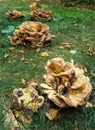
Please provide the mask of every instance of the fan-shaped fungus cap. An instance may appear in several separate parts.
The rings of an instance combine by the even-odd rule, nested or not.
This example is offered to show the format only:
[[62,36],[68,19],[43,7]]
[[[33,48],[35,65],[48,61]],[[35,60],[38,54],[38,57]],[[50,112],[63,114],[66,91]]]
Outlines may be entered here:
[[92,90],[92,86],[91,86],[89,77],[85,76],[84,74],[84,70],[77,67],[76,66],[73,61],[67,62],[63,61],[65,60],[61,58],[53,58],[47,62],[46,68],[47,74],[45,77],[46,82],[46,86],[45,84],[41,84],[41,87],[44,88],[44,92],[47,94],[49,99],[54,102],[57,106],[61,108],[68,107],[76,107],[85,103],[86,103],[89,98],[90,95]]
[[48,10],[40,9],[41,8],[37,9],[32,12],[31,13],[31,19],[38,20],[43,20],[47,21],[51,20],[52,16],[52,12]]
[[15,104],[17,104],[18,107],[21,108],[29,109],[33,111],[33,112],[37,111],[37,109],[41,107],[43,105],[44,101],[44,97],[43,96],[39,96],[37,90],[35,88],[36,83],[33,82],[33,83],[30,84],[32,85],[28,84],[30,85],[26,88],[22,89],[23,88],[15,89],[13,91],[13,100]]
[[35,22],[27,21],[23,23],[19,26],[19,29],[16,29],[13,36],[10,40],[11,44],[13,45],[24,44],[28,44],[29,46],[29,43],[31,47],[34,48],[40,47],[44,45],[49,41],[50,41],[52,37],[50,33],[49,35],[49,26],[45,24],[39,23],[41,22]]

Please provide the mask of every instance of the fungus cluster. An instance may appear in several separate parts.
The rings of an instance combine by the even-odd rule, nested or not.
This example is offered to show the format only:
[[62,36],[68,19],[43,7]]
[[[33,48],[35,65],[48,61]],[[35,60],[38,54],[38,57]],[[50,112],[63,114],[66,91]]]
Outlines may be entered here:
[[35,88],[37,85],[37,83],[33,83],[35,82],[31,83],[30,86],[29,84],[27,88],[23,88],[22,90],[22,88],[16,89],[13,90],[13,101],[15,105],[19,108],[23,108],[31,110],[34,112],[38,110],[37,109],[41,107],[43,105],[44,101],[44,97],[43,96],[39,96],[38,93],[38,92]]
[[84,74],[84,70],[77,67],[72,60],[69,62],[65,62],[63,58],[54,58],[50,60],[49,60],[46,66],[47,75],[45,75],[46,84],[41,84],[41,87],[45,89],[43,91],[47,94],[49,99],[53,102],[59,107],[61,108],[68,107],[76,107],[80,105],[80,106],[87,102],[88,99],[90,95],[92,90],[92,86],[91,86],[89,77],[86,77]]
[[10,40],[10,41],[12,45],[25,44],[30,44],[32,48],[35,48],[40,47],[47,43],[47,42],[51,40],[52,36],[49,32],[49,26],[45,24],[39,23],[41,22],[35,22],[27,21],[23,23],[18,27],[20,28],[16,29],[13,36]]
[[11,10],[13,11],[9,11],[6,13],[9,19],[11,20],[21,17],[25,17],[25,14],[22,12],[15,10]]
[[37,9],[40,5],[37,3],[33,3],[29,5],[29,9]]
[[31,19],[38,20],[43,20],[47,21],[51,20],[52,16],[52,12],[47,10],[41,9],[37,9],[31,13]]

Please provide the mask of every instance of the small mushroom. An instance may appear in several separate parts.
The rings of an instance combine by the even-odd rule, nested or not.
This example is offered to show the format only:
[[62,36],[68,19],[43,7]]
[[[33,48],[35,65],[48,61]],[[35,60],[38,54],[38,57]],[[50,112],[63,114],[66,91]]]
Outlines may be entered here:
[[6,14],[10,20],[17,19],[15,18],[25,17],[25,14],[23,12],[16,10],[11,10],[13,11],[8,11]]
[[35,11],[31,12],[31,19],[38,20],[43,20],[47,21],[51,20],[52,16],[52,12],[47,10],[42,9],[38,8],[40,9],[36,9]]

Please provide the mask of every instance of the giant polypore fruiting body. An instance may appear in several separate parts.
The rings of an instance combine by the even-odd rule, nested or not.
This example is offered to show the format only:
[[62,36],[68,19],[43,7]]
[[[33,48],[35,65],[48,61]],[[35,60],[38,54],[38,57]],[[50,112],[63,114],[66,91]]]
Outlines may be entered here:
[[38,92],[35,88],[37,84],[34,83],[30,84],[29,84],[27,88],[21,89],[23,88],[15,89],[13,91],[13,99],[14,105],[15,103],[18,108],[23,108],[31,110],[34,112],[38,110],[37,109],[41,107],[43,105],[44,101],[44,97],[43,96],[39,96],[38,93]]
[[15,10],[11,10],[13,11],[9,11],[6,13],[9,19],[11,20],[21,17],[25,17],[25,14],[22,12]]
[[65,62],[64,59],[60,58],[56,58],[49,60],[46,66],[47,75],[45,76],[46,84],[41,84],[41,85],[44,89],[44,91],[48,96],[49,99],[54,102],[57,106],[61,108],[68,107],[76,107],[85,103],[88,99],[90,95],[92,90],[92,86],[91,86],[89,77],[86,77],[84,74],[84,70],[77,67],[76,66],[72,60],[69,62]]
[[30,44],[32,48],[35,48],[43,46],[44,44],[51,40],[52,37],[50,33],[49,32],[49,26],[45,24],[39,23],[41,22],[35,22],[27,21],[23,23],[19,26],[19,29],[16,29],[12,38],[11,37],[11,41],[10,39],[12,45],[25,44]]
[[35,20],[43,20],[47,21],[51,20],[52,16],[52,12],[47,10],[41,9],[36,9],[35,11],[31,12],[31,18]]

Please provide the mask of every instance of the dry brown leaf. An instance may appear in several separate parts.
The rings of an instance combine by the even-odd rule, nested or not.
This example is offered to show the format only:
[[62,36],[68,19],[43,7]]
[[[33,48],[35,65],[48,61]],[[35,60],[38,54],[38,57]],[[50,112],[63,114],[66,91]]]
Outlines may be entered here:
[[26,85],[26,81],[23,77],[21,80],[21,83],[24,85]]
[[19,129],[19,125],[12,111],[11,112],[10,108],[5,117],[4,125],[7,129],[9,125],[10,126],[12,130],[18,129],[17,130]]
[[9,60],[8,63],[11,64],[16,62],[16,60],[12,59],[14,60]]
[[24,61],[25,59],[24,55],[21,59],[21,61]]
[[6,53],[4,54],[4,58],[6,58],[10,56],[8,55],[10,54]]
[[89,47],[86,53],[91,56],[95,57],[95,52],[93,48],[94,47],[89,46]]
[[49,53],[47,52],[42,52],[41,55],[42,56],[44,57],[49,56]]
[[79,130],[76,126],[75,130]]
[[60,48],[71,48],[71,47],[70,43],[64,42],[63,41],[60,45]]
[[15,47],[11,47],[9,49],[12,53],[13,51],[14,53]]
[[57,109],[51,108],[51,110],[50,108],[48,112],[46,112],[46,116],[49,120],[53,120],[57,117],[60,110],[61,109]]
[[32,9],[36,9],[37,7],[37,3],[33,3],[29,5],[29,8]]
[[32,119],[30,120],[25,117],[25,116],[20,114],[19,117],[22,121],[24,124],[31,124],[32,123]]
[[28,124],[32,123],[32,119],[30,120],[25,117],[23,113],[19,111],[15,111],[15,117],[21,119],[22,122],[26,124]]
[[28,61],[23,62],[26,64],[27,64],[30,62]]
[[19,50],[20,53],[24,53],[24,50]]
[[76,50],[70,50],[71,55],[72,54],[76,54]]
[[39,48],[37,48],[36,51],[36,53],[39,53],[41,49]]
[[85,106],[87,108],[92,108],[94,106],[89,102],[87,102]]

